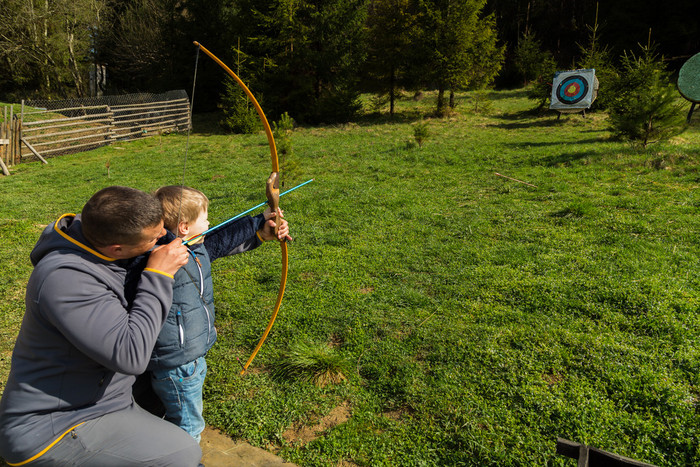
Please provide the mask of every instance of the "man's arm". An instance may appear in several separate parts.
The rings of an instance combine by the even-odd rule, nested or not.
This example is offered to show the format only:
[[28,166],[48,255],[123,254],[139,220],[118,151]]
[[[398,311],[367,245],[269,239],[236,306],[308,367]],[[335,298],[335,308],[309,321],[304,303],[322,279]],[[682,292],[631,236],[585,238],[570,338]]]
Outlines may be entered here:
[[39,303],[43,316],[52,323],[70,343],[89,358],[114,371],[129,374],[140,374],[146,369],[155,342],[171,304],[173,279],[159,272],[144,271],[138,285],[135,299],[130,311],[124,307],[118,293],[89,273],[74,269],[60,268],[48,274],[42,286]]

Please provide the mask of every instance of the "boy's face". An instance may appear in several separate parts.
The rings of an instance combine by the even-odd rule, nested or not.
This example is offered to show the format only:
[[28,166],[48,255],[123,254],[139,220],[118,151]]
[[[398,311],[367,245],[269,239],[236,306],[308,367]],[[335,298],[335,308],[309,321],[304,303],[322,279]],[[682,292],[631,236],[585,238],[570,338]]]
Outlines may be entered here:
[[189,232],[187,233],[187,237],[192,237],[200,234],[205,231],[209,228],[208,215],[208,209],[204,209],[200,214],[197,219],[189,224]]

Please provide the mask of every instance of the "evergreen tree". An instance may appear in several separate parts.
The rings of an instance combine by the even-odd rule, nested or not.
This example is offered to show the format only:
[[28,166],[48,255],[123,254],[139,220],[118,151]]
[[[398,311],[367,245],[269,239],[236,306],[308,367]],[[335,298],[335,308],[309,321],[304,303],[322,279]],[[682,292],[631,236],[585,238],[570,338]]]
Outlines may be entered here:
[[588,27],[589,33],[588,44],[584,45],[578,45],[581,55],[576,64],[577,68],[581,68],[586,69],[590,68],[595,69],[595,73],[599,82],[598,95],[593,105],[598,108],[605,109],[609,106],[610,101],[613,96],[612,85],[619,76],[612,59],[610,49],[602,45],[599,36],[598,15],[596,7],[596,14],[594,24]]
[[551,98],[553,77],[557,69],[556,61],[550,52],[543,50],[540,41],[536,38],[534,33],[526,33],[519,41],[515,51],[515,57],[514,62],[516,67],[521,74],[525,85],[532,84],[527,93],[529,98],[538,101],[537,110],[542,110],[549,99]]
[[308,123],[346,121],[354,116],[359,107],[358,70],[364,54],[363,28],[365,23],[367,0],[277,0],[272,2],[256,0],[246,0],[241,7],[242,18],[252,30],[242,46],[257,64],[258,92],[264,92],[267,109],[275,116],[287,111],[295,120]]
[[445,112],[445,92],[486,85],[491,82],[500,68],[504,48],[496,46],[495,23],[492,15],[482,19],[480,15],[486,0],[420,0],[420,46],[416,47],[414,62],[416,69],[425,84],[436,86],[438,93],[436,114],[442,116]]
[[663,59],[657,56],[652,45],[643,46],[641,55],[637,57],[632,53],[625,53],[621,59],[623,67],[621,74],[612,87],[613,98],[609,108],[610,121],[613,132],[621,138],[641,143],[644,148],[651,143],[667,139],[684,131],[686,127],[684,112],[682,106],[679,102],[675,86],[671,81],[669,72],[665,70]]
[[[225,84],[225,90],[222,96],[220,107],[223,112],[223,117],[220,123],[221,127],[227,131],[234,133],[251,134],[261,129],[261,122],[256,110],[248,97],[239,85],[231,78],[226,75]],[[257,102],[262,105],[260,101]]]
[[551,53],[542,49],[541,43],[536,37],[535,33],[526,33],[519,40],[516,47],[514,57],[514,62],[517,69],[521,74],[525,85],[528,85],[531,81],[541,79],[543,72],[543,63],[546,61],[554,61]]
[[504,60],[505,46],[498,44],[495,16],[490,14],[477,21],[471,31],[472,35],[465,56],[468,60],[464,64],[464,68],[456,71],[450,90],[450,107],[454,109],[454,91],[467,88],[476,89],[490,86],[500,71]]
[[415,2],[411,0],[374,0],[370,4],[367,26],[368,30],[367,49],[367,58],[364,64],[365,78],[364,89],[383,95],[388,95],[390,108],[390,115],[394,116],[395,102],[398,88],[405,85],[410,84],[406,73],[409,62],[413,44],[417,38],[417,20]]

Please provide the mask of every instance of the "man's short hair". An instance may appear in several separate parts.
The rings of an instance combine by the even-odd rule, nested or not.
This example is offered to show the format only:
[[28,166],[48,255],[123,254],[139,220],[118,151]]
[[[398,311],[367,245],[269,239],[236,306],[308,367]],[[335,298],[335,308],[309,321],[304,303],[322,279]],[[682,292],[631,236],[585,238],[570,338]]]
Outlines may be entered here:
[[163,214],[160,202],[152,195],[136,189],[122,186],[112,186],[103,189],[94,194],[83,207],[81,217],[81,226],[83,234],[88,241],[95,246],[106,246],[118,244],[134,245],[144,240],[143,233],[144,229],[156,226],[162,221]]
[[161,187],[156,191],[155,195],[160,201],[163,211],[164,227],[177,235],[177,227],[179,222],[186,222],[190,223],[196,221],[199,216],[208,209],[209,199],[200,191],[190,187],[175,185]]

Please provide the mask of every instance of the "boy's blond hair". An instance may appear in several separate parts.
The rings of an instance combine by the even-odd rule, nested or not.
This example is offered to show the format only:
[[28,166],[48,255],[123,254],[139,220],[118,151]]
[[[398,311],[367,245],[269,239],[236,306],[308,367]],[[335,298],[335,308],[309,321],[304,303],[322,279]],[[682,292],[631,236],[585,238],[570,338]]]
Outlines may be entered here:
[[162,206],[164,223],[165,228],[178,235],[178,222],[195,222],[201,213],[208,209],[209,200],[202,192],[193,188],[175,185],[160,187],[155,193]]

